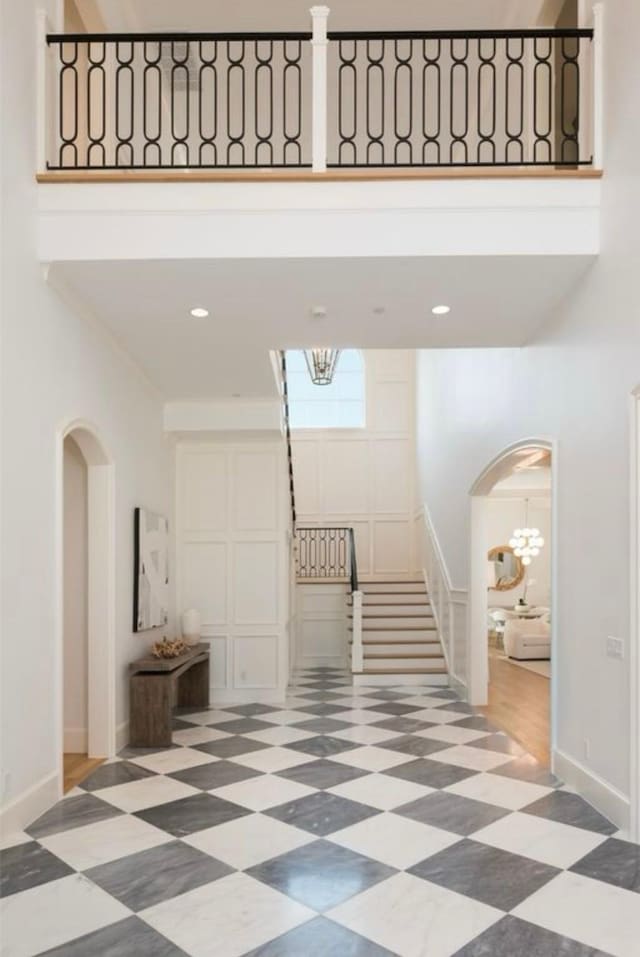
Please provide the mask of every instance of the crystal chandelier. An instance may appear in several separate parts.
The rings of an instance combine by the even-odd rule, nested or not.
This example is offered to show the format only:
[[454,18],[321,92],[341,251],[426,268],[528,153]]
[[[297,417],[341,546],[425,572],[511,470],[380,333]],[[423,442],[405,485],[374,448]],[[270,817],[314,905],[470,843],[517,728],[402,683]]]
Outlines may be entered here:
[[330,349],[311,349],[309,350],[304,350],[304,354],[311,379],[315,385],[329,385],[332,381],[338,359],[340,354],[340,350]]
[[544,545],[544,538],[540,535],[540,529],[528,527],[529,500],[527,498],[526,502],[525,527],[515,529],[512,537],[509,541],[509,545],[513,548],[515,556],[520,558],[523,565],[527,566],[531,564],[533,558],[540,554],[540,550]]

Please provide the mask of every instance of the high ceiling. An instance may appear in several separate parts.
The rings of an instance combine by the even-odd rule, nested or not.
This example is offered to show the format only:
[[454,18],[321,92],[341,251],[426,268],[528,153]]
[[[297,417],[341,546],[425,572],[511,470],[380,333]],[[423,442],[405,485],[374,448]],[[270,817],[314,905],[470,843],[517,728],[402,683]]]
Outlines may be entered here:
[[[108,31],[166,31],[175,30],[198,31],[269,30],[305,30],[309,28],[309,10],[314,0],[279,0],[267,3],[261,0],[182,0],[178,3],[174,0],[75,0],[80,9],[98,7]],[[552,0],[392,0],[338,0],[331,5],[330,25],[332,29],[476,29],[532,27],[547,19],[556,5]]]
[[[478,257],[354,259],[297,259],[76,262],[57,263],[51,272],[106,325],[167,398],[223,398],[239,392],[243,397],[272,396],[275,388],[268,350],[320,346],[375,348],[431,348],[523,346],[536,338],[560,302],[582,278],[591,260],[585,257]],[[200,304],[211,312],[207,319],[191,320],[188,310]],[[430,310],[439,303],[451,306],[449,315],[435,317]],[[326,308],[325,318],[313,317],[312,311],[317,305]]]

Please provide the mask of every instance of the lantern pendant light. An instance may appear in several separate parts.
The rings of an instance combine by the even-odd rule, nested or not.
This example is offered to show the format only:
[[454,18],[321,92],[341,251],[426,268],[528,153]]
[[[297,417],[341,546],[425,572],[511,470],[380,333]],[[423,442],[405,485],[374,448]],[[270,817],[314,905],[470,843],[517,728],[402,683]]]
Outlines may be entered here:
[[305,357],[308,369],[312,382],[316,385],[329,385],[332,381],[338,359],[340,354],[340,350],[330,349],[317,349],[304,350]]

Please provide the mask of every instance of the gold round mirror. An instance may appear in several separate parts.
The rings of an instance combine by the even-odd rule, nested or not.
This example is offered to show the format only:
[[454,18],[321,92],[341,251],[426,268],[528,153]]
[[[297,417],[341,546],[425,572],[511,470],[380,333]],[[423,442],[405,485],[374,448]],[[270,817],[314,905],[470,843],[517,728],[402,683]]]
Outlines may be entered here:
[[517,587],[523,580],[525,573],[525,567],[519,557],[515,555],[512,547],[508,545],[501,545],[490,549],[488,553],[488,589],[500,591],[506,591]]

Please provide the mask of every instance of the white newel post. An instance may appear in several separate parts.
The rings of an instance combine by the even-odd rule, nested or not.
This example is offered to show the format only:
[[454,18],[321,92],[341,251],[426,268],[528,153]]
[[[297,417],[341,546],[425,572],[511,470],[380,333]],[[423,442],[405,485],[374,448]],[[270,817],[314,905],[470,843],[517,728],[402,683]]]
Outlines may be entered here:
[[325,172],[327,167],[327,55],[328,51],[327,22],[330,10],[327,6],[315,6],[310,9],[312,20],[312,38],[311,42],[313,63],[312,80],[312,168],[314,172]]
[[36,129],[36,151],[37,173],[46,173],[48,159],[54,136],[53,128],[54,114],[52,107],[53,83],[53,74],[51,52],[47,44],[47,36],[50,26],[46,12],[39,8],[36,12],[36,80],[37,84]]
[[593,8],[593,26],[594,30],[593,45],[593,67],[592,71],[593,85],[592,101],[593,105],[593,164],[595,169],[603,169],[604,157],[604,22],[604,3],[596,3]]
[[362,591],[354,591],[352,594],[352,609],[353,613],[352,624],[352,672],[363,672],[363,666],[362,625]]

